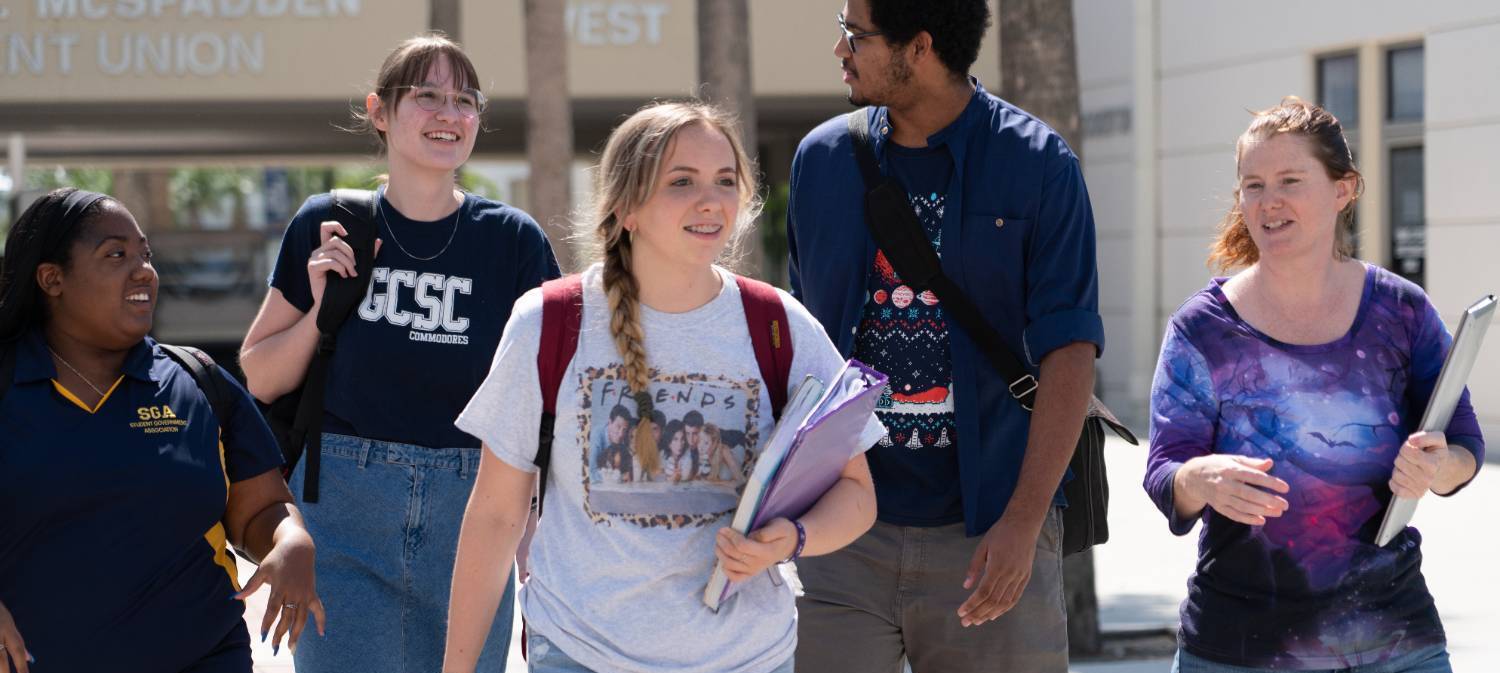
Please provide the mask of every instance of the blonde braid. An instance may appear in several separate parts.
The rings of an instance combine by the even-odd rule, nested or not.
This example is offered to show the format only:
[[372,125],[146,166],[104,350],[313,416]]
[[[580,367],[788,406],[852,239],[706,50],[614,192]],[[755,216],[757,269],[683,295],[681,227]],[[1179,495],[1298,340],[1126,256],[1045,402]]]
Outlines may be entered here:
[[631,251],[628,236],[621,236],[606,249],[603,267],[603,281],[610,308],[610,330],[623,361],[626,381],[635,395],[638,418],[634,443],[636,462],[643,474],[653,474],[661,469],[659,450],[650,430],[650,426],[653,406],[650,399],[648,366],[639,314],[639,289],[631,268]]
[[745,152],[732,117],[719,108],[696,101],[648,104],[612,130],[596,174],[594,216],[579,222],[584,233],[591,229],[593,249],[603,260],[603,284],[609,302],[611,335],[623,360],[626,383],[635,394],[638,418],[634,448],[635,462],[645,474],[652,475],[661,470],[661,449],[652,436],[653,403],[650,395],[648,366],[639,314],[639,287],[632,269],[632,245],[623,220],[651,199],[667,149],[676,133],[689,125],[704,124],[723,133],[733,148],[740,201],[734,241],[738,242],[762,208],[754,164]]

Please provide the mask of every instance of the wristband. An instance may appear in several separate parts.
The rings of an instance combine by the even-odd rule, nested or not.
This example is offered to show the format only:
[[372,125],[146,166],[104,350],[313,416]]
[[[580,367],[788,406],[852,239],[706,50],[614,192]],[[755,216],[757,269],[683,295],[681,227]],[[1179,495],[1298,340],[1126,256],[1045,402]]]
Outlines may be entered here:
[[794,562],[801,557],[805,547],[806,541],[806,531],[804,526],[798,519],[792,519],[791,522],[797,530],[797,542],[794,550],[790,556],[782,562],[784,563]]

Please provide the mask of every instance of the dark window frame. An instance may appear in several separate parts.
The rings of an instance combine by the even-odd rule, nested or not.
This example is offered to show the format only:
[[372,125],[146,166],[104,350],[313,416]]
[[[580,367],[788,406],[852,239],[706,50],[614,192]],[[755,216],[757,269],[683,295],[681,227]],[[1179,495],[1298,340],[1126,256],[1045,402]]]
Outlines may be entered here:
[[[1318,105],[1327,108],[1330,102],[1324,99],[1325,84],[1326,84],[1324,65],[1330,61],[1349,59],[1354,65],[1353,96],[1353,118],[1352,123],[1342,115],[1338,117],[1344,128],[1347,136],[1359,128],[1361,121],[1359,113],[1360,91],[1360,78],[1361,66],[1358,50],[1344,50],[1317,54],[1315,58],[1314,68],[1315,74],[1315,93]],[[1340,111],[1333,111],[1337,117]]]
[[[1384,106],[1382,122],[1388,126],[1412,124],[1421,125],[1425,119],[1425,91],[1426,87],[1425,54],[1425,43],[1419,41],[1386,45],[1383,49],[1383,71],[1382,84],[1384,96]],[[1394,64],[1399,54],[1414,52],[1419,53],[1422,63],[1420,82],[1421,99],[1419,101],[1419,114],[1415,117],[1396,117],[1397,98],[1394,77]]]

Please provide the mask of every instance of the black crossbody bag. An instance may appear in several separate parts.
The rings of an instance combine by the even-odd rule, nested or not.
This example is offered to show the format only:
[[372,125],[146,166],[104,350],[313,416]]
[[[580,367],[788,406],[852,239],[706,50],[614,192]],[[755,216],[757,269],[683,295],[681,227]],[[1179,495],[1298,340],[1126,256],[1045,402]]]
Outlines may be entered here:
[[[867,107],[849,114],[848,125],[855,153],[867,190],[865,197],[866,222],[873,239],[904,283],[917,292],[930,289],[957,323],[977,344],[987,360],[1008,382],[1009,394],[1028,412],[1034,405],[1038,381],[1005,345],[1000,335],[983,317],[978,308],[941,269],[940,260],[911,207],[905,187],[882,174],[870,144]],[[1108,501],[1108,482],[1102,453],[1106,426],[1130,444],[1138,444],[1137,438],[1097,397],[1093,398],[1069,466],[1074,477],[1062,487],[1069,506],[1064,509],[1062,551],[1067,556],[1108,541],[1107,509]]]
[[302,382],[297,388],[261,408],[280,446],[284,460],[283,474],[289,482],[294,470],[305,454],[306,460],[302,498],[304,502],[318,503],[322,427],[326,387],[339,329],[364,299],[371,281],[376,233],[374,192],[369,190],[337,189],[331,192],[334,201],[331,217],[343,226],[348,235],[340,237],[354,250],[356,275],[346,278],[336,273],[329,273],[316,319],[319,336],[316,348]]

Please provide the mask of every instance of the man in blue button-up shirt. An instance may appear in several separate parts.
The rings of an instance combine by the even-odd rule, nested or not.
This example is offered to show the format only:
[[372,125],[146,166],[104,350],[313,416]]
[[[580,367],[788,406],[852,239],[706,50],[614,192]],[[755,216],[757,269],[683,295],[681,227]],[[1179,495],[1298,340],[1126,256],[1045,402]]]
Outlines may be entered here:
[[1059,492],[1093,387],[1093,361],[1102,349],[1092,213],[1078,161],[1059,135],[1035,118],[986,92],[968,73],[990,18],[984,0],[847,0],[835,49],[852,104],[866,106],[873,148],[883,172],[900,182],[950,278],[971,298],[1008,346],[1040,380],[1033,413],[1013,401],[1001,376],[944,308],[942,297],[906,286],[867,233],[862,179],[843,116],[824,123],[802,141],[792,167],[790,223],[792,291],[820,320],[844,354],[871,364],[892,377],[879,414],[891,433],[868,454],[880,506],[876,528],[845,550],[799,562],[805,584],[797,668],[804,671],[893,670],[904,655],[917,673],[980,670],[1066,671],[1066,617],[1062,606]]

